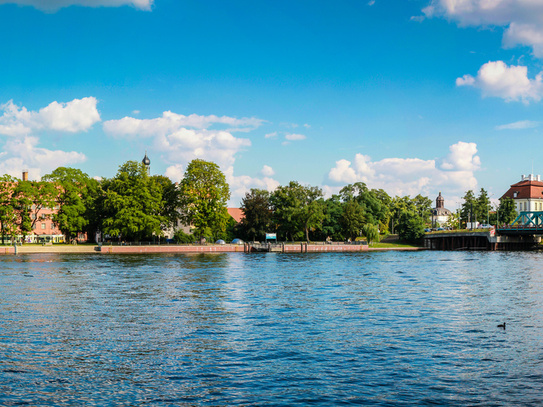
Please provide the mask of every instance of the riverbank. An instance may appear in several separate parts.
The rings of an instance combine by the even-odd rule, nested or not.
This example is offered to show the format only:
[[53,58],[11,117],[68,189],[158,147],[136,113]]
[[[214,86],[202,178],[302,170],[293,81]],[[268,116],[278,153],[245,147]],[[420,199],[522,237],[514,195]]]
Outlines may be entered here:
[[[27,245],[17,246],[17,254],[57,253],[76,254],[80,253],[95,254],[124,254],[179,253],[221,253],[242,252],[246,251],[243,245],[151,245],[109,246],[105,245],[101,246],[95,245],[64,245],[58,244],[45,246],[37,245]],[[370,247],[366,245],[336,244],[332,245],[316,244],[294,243],[294,244],[284,244],[284,253],[308,253],[331,252],[360,252],[383,251],[411,251],[424,250],[424,248],[402,245],[389,245],[381,244],[377,247]],[[0,248],[0,254],[15,254],[15,248],[12,246],[5,246]]]

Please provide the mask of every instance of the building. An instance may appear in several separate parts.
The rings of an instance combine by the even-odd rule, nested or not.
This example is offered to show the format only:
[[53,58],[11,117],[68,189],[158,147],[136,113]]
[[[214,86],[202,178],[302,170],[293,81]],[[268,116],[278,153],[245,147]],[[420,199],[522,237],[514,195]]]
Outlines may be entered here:
[[543,211],[543,184],[540,175],[535,176],[531,174],[527,176],[523,175],[521,177],[521,181],[510,186],[510,188],[500,199],[508,197],[514,200],[517,212],[522,212],[526,211],[530,212]]
[[444,199],[442,196],[440,191],[436,201],[436,207],[432,209],[432,227],[438,227],[443,225],[448,222],[452,214],[450,210],[444,207]]

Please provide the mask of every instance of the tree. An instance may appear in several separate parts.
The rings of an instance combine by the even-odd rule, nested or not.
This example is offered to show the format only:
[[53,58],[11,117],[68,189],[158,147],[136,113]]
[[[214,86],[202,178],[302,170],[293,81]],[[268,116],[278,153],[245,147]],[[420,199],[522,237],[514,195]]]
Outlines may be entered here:
[[49,174],[44,176],[42,179],[55,188],[55,199],[58,208],[57,212],[53,214],[52,219],[59,229],[65,236],[68,241],[72,240],[78,233],[83,232],[92,233],[95,229],[95,223],[91,220],[96,219],[95,202],[97,196],[98,182],[90,177],[85,173],[78,169],[66,167],[59,167]]
[[419,241],[425,235],[424,228],[424,223],[422,219],[416,213],[408,211],[404,211],[400,216],[400,221],[398,225],[398,231],[400,239],[405,241],[414,243]]
[[343,214],[344,206],[340,199],[339,195],[333,195],[328,199],[324,201],[324,217],[320,231],[317,237],[320,240],[324,241],[329,238],[336,241],[343,241],[345,237],[341,220]]
[[155,184],[155,188],[159,189],[162,197],[162,202],[163,206],[161,214],[164,223],[160,227],[165,230],[175,225],[180,217],[179,209],[180,205],[178,187],[168,177],[160,175],[154,175],[150,177],[150,181]]
[[161,191],[156,182],[151,181],[144,164],[134,161],[128,161],[120,167],[115,178],[103,180],[102,185],[104,196],[100,203],[100,208],[103,212],[102,229],[108,235],[129,240],[137,240],[154,235],[162,235],[161,227],[166,221],[162,215],[164,210]]
[[230,191],[224,175],[220,170],[217,164],[199,159],[196,159],[191,161],[187,167],[184,177],[180,184],[179,191],[179,199],[181,207],[181,219],[187,224],[193,225],[195,229],[194,232],[198,237],[211,237],[225,231],[230,216],[227,211],[227,203],[230,197]]
[[240,227],[246,239],[257,240],[263,240],[266,233],[270,230],[270,226],[272,222],[272,213],[270,205],[270,194],[267,190],[257,189],[251,189],[250,192],[246,193],[244,198],[242,198],[241,207],[244,213],[244,218],[242,219]]
[[414,198],[412,200],[416,211],[418,215],[424,223],[428,223],[432,212],[432,200],[419,194]]
[[8,175],[3,175],[0,179],[0,228],[2,236],[2,244],[5,244],[5,236],[8,235],[13,239],[13,238],[17,231],[17,223],[18,215],[15,209],[13,193],[18,181],[16,178]]
[[481,188],[479,195],[476,200],[475,207],[474,209],[476,213],[476,217],[481,223],[486,222],[488,223],[489,219],[489,215],[491,208],[491,203],[486,190],[483,188]]
[[290,236],[291,240],[305,236],[306,241],[309,241],[309,231],[320,229],[325,218],[325,204],[322,198],[323,194],[321,189],[317,187],[307,186],[303,186],[297,182],[292,181],[286,186],[279,186],[270,197],[270,202],[272,207],[274,220],[278,229],[286,236]]
[[361,231],[365,223],[365,213],[363,208],[358,202],[354,200],[350,200],[343,205],[343,210],[340,221],[343,228],[343,233],[354,241]]
[[515,203],[513,199],[509,197],[506,197],[502,199],[501,198],[499,207],[497,211],[498,222],[501,224],[511,224],[515,220],[518,215]]
[[473,191],[469,189],[463,198],[464,202],[462,203],[460,215],[461,222],[467,223],[468,222],[476,222],[476,215],[477,203]]
[[367,240],[370,245],[374,242],[379,240],[379,229],[374,225],[370,224],[366,224],[363,228],[363,233]]

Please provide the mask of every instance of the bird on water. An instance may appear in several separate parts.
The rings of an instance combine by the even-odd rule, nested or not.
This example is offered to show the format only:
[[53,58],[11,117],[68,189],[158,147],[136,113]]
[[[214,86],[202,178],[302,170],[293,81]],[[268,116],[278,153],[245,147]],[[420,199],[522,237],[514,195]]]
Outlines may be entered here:
[[505,322],[502,324],[497,325],[498,328],[503,328],[505,331],[506,327],[506,323]]

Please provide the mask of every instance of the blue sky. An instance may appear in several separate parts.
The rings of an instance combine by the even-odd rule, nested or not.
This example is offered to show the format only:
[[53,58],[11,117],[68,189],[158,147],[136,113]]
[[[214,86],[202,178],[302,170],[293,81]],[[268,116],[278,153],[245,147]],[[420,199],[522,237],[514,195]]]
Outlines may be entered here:
[[291,180],[322,187],[330,195],[348,183],[363,181],[371,188],[384,188],[391,196],[424,194],[434,199],[441,190],[449,208],[453,209],[467,190],[485,187],[496,199],[525,173],[543,174],[538,152],[541,143],[543,83],[543,5],[529,0],[458,0],[290,1],[76,0],[0,0],[0,147],[0,172],[19,176],[24,168],[36,179],[61,165],[79,168],[93,176],[112,177],[125,160],[141,160],[147,150],[153,173],[166,175],[178,182],[191,158],[203,158],[219,163],[232,188],[232,205],[238,205],[244,192],[253,187],[272,189]]

